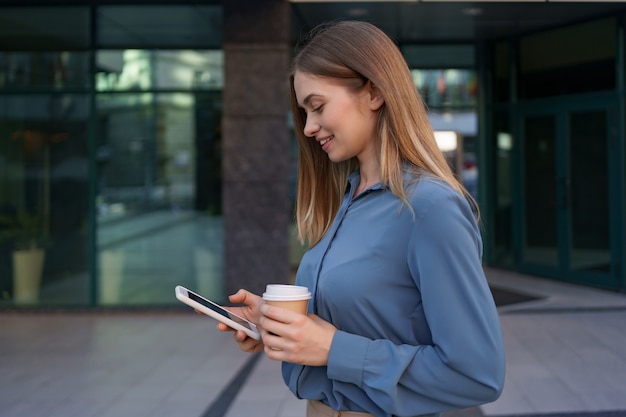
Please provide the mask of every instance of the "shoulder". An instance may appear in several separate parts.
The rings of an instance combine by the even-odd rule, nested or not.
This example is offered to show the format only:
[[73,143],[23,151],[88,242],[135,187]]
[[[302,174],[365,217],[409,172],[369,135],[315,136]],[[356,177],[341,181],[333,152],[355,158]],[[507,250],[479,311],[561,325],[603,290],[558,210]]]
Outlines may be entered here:
[[463,242],[462,246],[467,248],[474,247],[482,254],[482,240],[480,230],[474,213],[466,197],[446,182],[432,177],[421,177],[411,185],[407,197],[414,214],[413,220],[414,230],[420,230],[413,238],[433,248],[440,245],[449,246]]
[[413,211],[415,224],[424,227],[433,227],[443,230],[450,228],[454,230],[461,224],[466,228],[476,230],[477,226],[475,215],[467,198],[460,192],[444,181],[427,174],[412,179],[407,186],[407,200]]
[[424,174],[406,180],[407,200],[414,209],[418,208],[428,203],[439,203],[447,201],[453,201],[458,203],[467,202],[465,198],[460,192],[456,190],[448,183],[429,174]]

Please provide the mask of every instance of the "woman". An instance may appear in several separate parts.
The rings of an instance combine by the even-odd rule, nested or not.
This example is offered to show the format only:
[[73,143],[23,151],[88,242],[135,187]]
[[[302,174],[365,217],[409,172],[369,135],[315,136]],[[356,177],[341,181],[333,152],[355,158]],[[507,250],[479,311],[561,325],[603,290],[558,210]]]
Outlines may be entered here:
[[300,263],[295,283],[308,287],[313,294],[307,316],[263,304],[261,298],[242,289],[229,299],[247,306],[233,309],[262,327],[262,342],[248,338],[240,331],[234,335],[242,350],[253,352],[263,350],[270,359],[283,361],[282,372],[286,384],[298,398],[308,399],[307,416],[340,415],[408,416],[435,415],[445,410],[470,407],[497,399],[504,382],[504,355],[498,316],[481,266],[482,244],[470,197],[454,176],[438,148],[422,102],[414,85],[407,65],[394,42],[373,25],[363,22],[345,21],[318,27],[295,58],[290,78],[292,109],[299,146],[298,189],[296,213],[299,236],[311,245]]

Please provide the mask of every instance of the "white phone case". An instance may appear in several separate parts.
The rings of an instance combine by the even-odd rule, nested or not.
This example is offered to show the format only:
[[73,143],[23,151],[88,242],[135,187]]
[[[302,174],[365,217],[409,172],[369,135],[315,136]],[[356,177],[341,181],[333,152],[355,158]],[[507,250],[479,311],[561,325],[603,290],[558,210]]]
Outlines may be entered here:
[[236,330],[242,330],[249,336],[260,341],[260,333],[255,325],[247,320],[227,310],[215,303],[182,286],[176,286],[175,291],[177,299],[193,308],[198,310]]

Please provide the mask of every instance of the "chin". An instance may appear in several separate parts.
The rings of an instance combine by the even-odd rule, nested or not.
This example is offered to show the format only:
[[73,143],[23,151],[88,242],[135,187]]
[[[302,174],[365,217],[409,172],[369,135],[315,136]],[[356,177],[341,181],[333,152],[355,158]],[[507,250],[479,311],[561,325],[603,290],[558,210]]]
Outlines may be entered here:
[[328,157],[331,162],[338,163],[351,159],[351,157],[347,157],[342,155],[334,155],[329,153],[328,156]]

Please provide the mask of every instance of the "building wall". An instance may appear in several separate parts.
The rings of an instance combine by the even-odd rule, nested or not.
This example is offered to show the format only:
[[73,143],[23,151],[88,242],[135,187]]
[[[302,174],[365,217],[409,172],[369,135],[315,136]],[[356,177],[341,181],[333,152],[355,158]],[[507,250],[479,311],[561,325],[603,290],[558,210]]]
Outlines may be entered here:
[[230,294],[242,287],[261,295],[266,284],[272,282],[286,282],[289,278],[289,226],[291,218],[289,193],[290,135],[287,127],[288,93],[288,72],[290,43],[290,4],[281,0],[264,1],[238,0],[224,3],[224,43],[226,84],[224,90],[223,201],[225,233],[225,290]]

